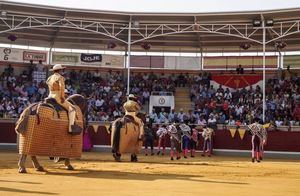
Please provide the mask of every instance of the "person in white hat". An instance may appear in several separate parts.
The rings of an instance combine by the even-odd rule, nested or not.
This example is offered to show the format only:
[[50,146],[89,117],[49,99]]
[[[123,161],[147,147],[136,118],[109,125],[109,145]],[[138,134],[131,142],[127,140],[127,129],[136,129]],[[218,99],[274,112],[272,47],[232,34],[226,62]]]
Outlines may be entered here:
[[75,121],[76,113],[75,106],[65,99],[65,78],[61,75],[62,71],[66,68],[59,64],[57,64],[53,66],[53,68],[49,70],[54,72],[54,74],[49,77],[46,82],[49,88],[49,98],[54,98],[57,102],[59,104],[64,107],[68,111],[69,121],[69,132],[72,132],[72,129],[76,129]]

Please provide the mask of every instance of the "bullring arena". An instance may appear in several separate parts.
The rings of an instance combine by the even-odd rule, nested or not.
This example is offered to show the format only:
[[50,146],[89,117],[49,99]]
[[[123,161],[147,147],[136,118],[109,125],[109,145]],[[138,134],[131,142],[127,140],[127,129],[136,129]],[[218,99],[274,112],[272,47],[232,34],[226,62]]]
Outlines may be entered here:
[[32,1],[0,1],[0,195],[160,195],[300,195],[300,44],[300,4],[270,7],[264,10],[252,11],[248,7],[219,10],[210,8],[206,11],[187,12],[183,6],[175,11],[144,10],[147,4],[136,10],[111,11],[83,6],[50,3],[39,4]]

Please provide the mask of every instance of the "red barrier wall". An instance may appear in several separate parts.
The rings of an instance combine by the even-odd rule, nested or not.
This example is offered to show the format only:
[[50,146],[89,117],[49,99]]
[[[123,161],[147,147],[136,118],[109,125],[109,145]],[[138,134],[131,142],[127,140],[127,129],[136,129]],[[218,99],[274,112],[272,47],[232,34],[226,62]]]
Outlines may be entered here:
[[[279,151],[300,152],[300,131],[268,131],[268,141],[265,150],[274,151]],[[251,150],[251,138],[250,134],[246,132],[244,137],[245,138],[241,139],[237,131],[232,139],[230,132],[227,130],[217,130],[213,139],[213,147],[217,149],[226,149],[247,150]],[[91,137],[92,143],[94,145],[110,145],[110,134],[106,130],[105,126],[99,126],[99,127],[96,133],[92,126],[88,127],[88,131]],[[14,123],[0,122],[0,143],[16,143],[16,134],[14,130]],[[202,149],[203,140],[201,137],[198,147],[198,149]],[[167,139],[167,146],[169,146],[169,139]]]
[[16,133],[14,129],[15,127],[15,123],[9,122],[1,122],[0,125],[0,143],[16,143],[17,134]]

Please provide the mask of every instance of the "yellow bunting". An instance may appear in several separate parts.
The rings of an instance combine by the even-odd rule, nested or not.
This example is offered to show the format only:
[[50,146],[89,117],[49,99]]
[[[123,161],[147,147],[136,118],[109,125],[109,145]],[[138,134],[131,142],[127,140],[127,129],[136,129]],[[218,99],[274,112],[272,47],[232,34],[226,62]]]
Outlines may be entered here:
[[231,134],[232,138],[234,138],[236,131],[235,127],[234,129],[229,129],[229,130]]
[[95,124],[91,126],[93,127],[95,133],[99,132],[98,131],[99,125]]
[[110,134],[109,130],[110,124],[105,124],[105,127],[108,134]]
[[239,129],[238,131],[241,139],[243,139],[246,131],[245,129]]
[[270,123],[266,123],[268,124],[264,124],[263,127],[264,129],[265,127],[265,129],[270,127]]

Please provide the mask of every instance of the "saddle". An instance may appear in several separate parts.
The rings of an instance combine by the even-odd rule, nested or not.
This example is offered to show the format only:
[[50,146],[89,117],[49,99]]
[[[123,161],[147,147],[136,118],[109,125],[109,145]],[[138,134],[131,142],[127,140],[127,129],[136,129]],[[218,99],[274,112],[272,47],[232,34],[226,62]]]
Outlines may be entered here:
[[124,115],[124,118],[123,116],[122,121],[123,125],[126,125],[128,123],[132,123],[136,125],[136,126],[140,125],[133,119],[135,118],[130,115]]
[[56,111],[58,118],[60,118],[60,116],[59,112],[64,111],[68,112],[66,109],[56,102],[56,100],[52,98],[48,98],[41,102],[34,103],[28,106],[22,113],[20,117],[16,123],[15,130],[18,133],[24,133],[27,129],[28,122],[30,114],[31,115],[36,115],[38,123],[39,124],[40,124],[39,107],[43,106],[51,108]]

